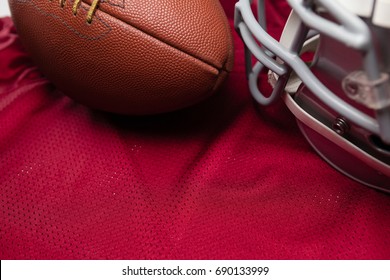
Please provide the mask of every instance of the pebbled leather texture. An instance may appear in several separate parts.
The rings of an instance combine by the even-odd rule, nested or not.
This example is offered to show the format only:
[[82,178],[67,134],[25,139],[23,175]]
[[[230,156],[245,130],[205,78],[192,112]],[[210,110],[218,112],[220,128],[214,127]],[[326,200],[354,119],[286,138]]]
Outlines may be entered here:
[[230,28],[223,10],[218,0],[197,0],[193,1],[171,0],[123,0],[101,1],[89,25],[86,19],[92,0],[82,0],[75,16],[72,10],[74,0],[64,1],[64,7],[60,5],[58,0],[9,0],[13,20],[23,43],[42,72],[64,93],[81,103],[94,108],[116,113],[142,115],[172,111],[192,105],[208,97],[217,89],[233,66],[233,46]]

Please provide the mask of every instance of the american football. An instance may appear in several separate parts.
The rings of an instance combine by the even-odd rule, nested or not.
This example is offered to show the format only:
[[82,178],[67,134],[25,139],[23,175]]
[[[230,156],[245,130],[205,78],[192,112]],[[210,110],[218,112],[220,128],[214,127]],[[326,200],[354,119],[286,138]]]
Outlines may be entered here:
[[218,0],[196,0],[191,1],[173,0],[49,0],[9,0],[12,17],[18,33],[24,46],[44,75],[62,92],[78,102],[92,108],[115,113],[135,115],[155,114],[184,108],[197,103],[213,94],[225,79],[233,65],[233,45],[228,21]]

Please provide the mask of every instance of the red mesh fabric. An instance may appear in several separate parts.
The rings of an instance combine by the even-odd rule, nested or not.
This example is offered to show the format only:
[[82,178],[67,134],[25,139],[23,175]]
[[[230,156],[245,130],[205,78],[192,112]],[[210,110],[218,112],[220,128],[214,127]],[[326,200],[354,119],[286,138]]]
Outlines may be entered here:
[[[234,32],[236,54],[235,67],[227,82],[217,95],[194,107],[170,114],[139,118],[119,116],[91,110],[74,102],[59,92],[42,77],[23,49],[9,18],[2,18],[0,25],[0,259],[390,259],[390,196],[360,185],[338,173],[316,155],[299,132],[292,115],[282,102],[268,108],[257,108],[248,92],[244,68],[242,43]],[[287,6],[280,1],[274,1],[268,7],[271,34],[278,36],[288,12]],[[223,0],[223,4],[233,26],[234,0]],[[263,90],[270,90],[264,81]]]

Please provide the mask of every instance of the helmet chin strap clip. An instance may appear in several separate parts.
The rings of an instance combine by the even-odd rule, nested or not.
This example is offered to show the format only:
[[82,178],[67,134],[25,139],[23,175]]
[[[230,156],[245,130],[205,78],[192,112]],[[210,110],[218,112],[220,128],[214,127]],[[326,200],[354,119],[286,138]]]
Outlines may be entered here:
[[373,110],[375,110],[380,130],[380,136],[384,143],[390,146],[390,129],[389,125],[390,115],[390,97],[389,74],[385,73],[379,73],[379,79],[370,79],[365,71],[355,71],[346,76],[342,81],[342,88],[349,98]]
[[386,73],[381,73],[380,78],[375,80],[370,80],[365,72],[361,71],[354,71],[345,77],[342,82],[342,86],[344,91],[348,97],[357,102],[364,105],[369,108],[375,110],[380,110],[390,106],[390,98],[389,75]]

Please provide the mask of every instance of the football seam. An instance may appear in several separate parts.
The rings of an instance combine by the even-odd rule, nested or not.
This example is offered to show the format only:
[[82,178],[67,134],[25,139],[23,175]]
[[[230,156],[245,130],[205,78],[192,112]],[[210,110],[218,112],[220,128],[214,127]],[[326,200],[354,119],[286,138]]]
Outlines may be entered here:
[[[222,71],[230,72],[226,69],[226,65],[229,58],[229,52],[220,68],[203,59],[182,49],[178,47],[173,45],[165,40],[151,34],[146,31],[127,22],[106,12],[102,10],[99,11],[114,19],[122,22],[144,34],[151,37],[160,42],[165,44],[170,47],[179,51],[213,68],[218,71],[217,77],[221,74],[221,70]],[[60,17],[54,14],[49,13],[42,9],[34,3],[30,1],[26,0],[17,0],[24,4],[31,5],[40,13],[47,16],[50,16],[58,20],[68,29],[79,37],[83,39],[92,40],[99,40],[103,38],[112,31],[111,26],[102,19],[99,15],[95,14],[95,19],[98,19],[102,24],[108,28],[108,30],[100,35],[96,37],[90,37],[82,34],[68,24]],[[105,2],[106,4],[113,5],[117,7],[124,8],[124,6],[115,5],[109,2]],[[87,11],[88,9],[84,7],[79,7]],[[90,6],[89,4],[83,1],[84,4]],[[225,27],[227,27],[225,21]],[[229,48],[230,51],[230,45]]]
[[[222,67],[218,67],[209,62],[202,58],[190,53],[187,51],[178,47],[163,39],[153,35],[137,26],[135,26],[132,24],[120,18],[114,16],[107,12],[100,9],[99,11],[117,20],[122,22],[143,33],[146,35],[151,37],[163,43],[168,46],[181,52],[195,59],[200,61],[217,70],[218,72],[217,78],[221,73],[221,71],[231,72],[226,69],[226,65],[229,59],[230,51],[231,51],[231,47],[229,44],[228,53],[228,54],[225,59],[221,66]],[[115,5],[109,2],[103,2],[106,4],[117,7],[124,8],[124,6]],[[225,34],[228,35],[227,32],[227,26],[226,22],[224,22],[225,28]],[[95,13],[95,17],[99,18],[100,21],[103,22],[103,19],[96,14]],[[91,6],[89,4],[83,1],[83,3],[89,6]],[[229,35],[225,37],[229,38]]]
[[[229,73],[231,69],[230,70],[226,69],[226,66],[229,60],[230,59],[234,59],[234,49],[231,31],[231,28],[228,20],[223,10],[223,16],[224,14],[226,18],[224,20],[225,31],[225,35],[231,43],[232,44],[228,44],[228,48],[227,52],[228,54],[226,57],[221,70],[225,71],[225,72]],[[222,7],[221,8],[222,10]]]
[[[167,41],[162,39],[147,32],[129,23],[106,12],[107,11],[99,10],[104,14],[127,25],[132,28],[154,39],[159,42],[164,44],[171,48],[176,50],[214,69],[218,72],[215,76],[216,77],[215,84],[217,83],[219,79],[223,72],[229,73],[230,71],[226,69],[226,65],[230,57],[231,46],[229,44],[228,52],[225,59],[220,68],[207,61],[178,47],[173,45]],[[108,30],[100,35],[96,37],[91,37],[84,35],[71,26],[65,21],[60,17],[52,13],[50,13],[42,9],[34,3],[26,0],[17,0],[23,4],[32,5],[40,14],[44,15],[49,16],[60,21],[65,27],[77,36],[83,39],[90,40],[100,40],[112,31],[112,27],[99,16],[100,15],[95,14],[95,19],[99,20],[102,24],[108,28]],[[227,25],[225,21],[225,34],[228,35]],[[89,10],[84,7],[79,7],[85,10]],[[89,4],[83,1],[84,4],[89,6]],[[105,3],[112,5],[111,3],[107,2]],[[215,85],[210,88],[214,89]],[[124,8],[119,6],[115,5],[117,7]]]

